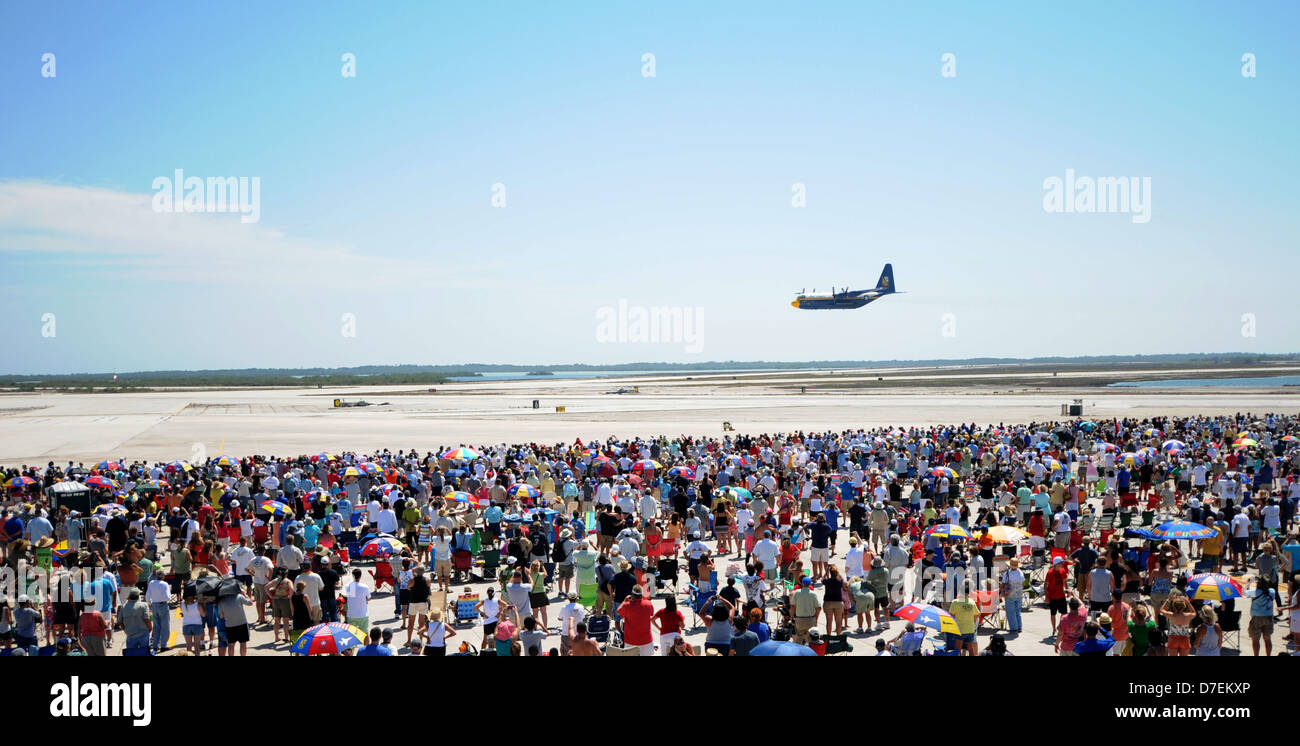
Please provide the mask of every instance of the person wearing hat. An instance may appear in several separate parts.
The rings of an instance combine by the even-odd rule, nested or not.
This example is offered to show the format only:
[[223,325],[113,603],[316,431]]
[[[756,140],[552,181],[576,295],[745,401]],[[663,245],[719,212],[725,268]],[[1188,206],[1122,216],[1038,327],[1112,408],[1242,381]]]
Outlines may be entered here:
[[810,630],[816,626],[822,610],[821,594],[816,593],[812,588],[812,579],[805,576],[800,579],[800,588],[792,593],[790,605],[795,623],[795,637],[794,642],[801,644],[807,644]]
[[573,539],[573,530],[566,527],[561,529],[557,540],[554,545],[551,559],[556,563],[557,590],[562,597],[569,595],[571,583],[575,574],[574,553],[579,543]]
[[38,625],[42,620],[41,612],[34,607],[29,594],[20,594],[17,599],[18,606],[13,613],[13,638],[17,647],[24,649],[35,647],[39,644],[37,635]]
[[156,652],[160,652],[168,649],[170,637],[170,615],[169,602],[171,594],[171,589],[165,578],[165,573],[161,567],[155,567],[145,589],[145,601],[149,606],[152,622],[150,644],[150,648]]
[[135,587],[130,587],[127,593],[127,601],[121,608],[119,612],[119,618],[126,637],[126,649],[149,649],[150,637],[153,626],[152,617],[149,607],[141,601],[141,594],[139,589]]
[[1008,566],[1000,578],[1000,592],[1004,600],[1008,632],[1016,635],[1022,631],[1022,615],[1024,592],[1024,575],[1020,568],[1020,562],[1018,558],[1013,557],[1008,560]]

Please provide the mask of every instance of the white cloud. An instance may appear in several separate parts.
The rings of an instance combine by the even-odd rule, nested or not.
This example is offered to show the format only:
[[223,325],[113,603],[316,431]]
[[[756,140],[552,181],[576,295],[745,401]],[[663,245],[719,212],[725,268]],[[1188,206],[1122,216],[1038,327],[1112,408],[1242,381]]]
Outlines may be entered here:
[[470,266],[454,261],[384,257],[363,253],[351,246],[299,239],[259,223],[241,223],[237,213],[162,213],[153,211],[150,194],[135,194],[111,189],[30,181],[0,181],[0,254],[72,254],[79,266],[93,265],[108,273],[155,281],[209,282],[225,278],[279,285],[288,277],[309,277],[313,286],[323,289],[405,287],[487,287],[493,284],[489,272],[502,268],[500,262],[480,262]]

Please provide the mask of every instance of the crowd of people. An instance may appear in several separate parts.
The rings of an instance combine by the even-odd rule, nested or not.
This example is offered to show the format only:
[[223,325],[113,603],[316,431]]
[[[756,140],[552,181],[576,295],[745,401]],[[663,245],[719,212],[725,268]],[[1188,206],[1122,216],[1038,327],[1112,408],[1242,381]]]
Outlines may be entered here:
[[[1218,655],[1245,607],[1253,653],[1273,654],[1276,621],[1290,625],[1277,652],[1288,653],[1300,644],[1296,506],[1300,496],[1300,418],[1278,414],[1223,416],[745,435],[466,446],[428,451],[223,457],[205,463],[124,461],[6,468],[0,556],[8,581],[0,599],[0,653],[58,655],[247,654],[250,644],[260,652],[356,655],[743,655],[843,652],[865,637],[875,655],[1009,655],[1031,608],[1051,622],[1040,652],[1064,655]],[[90,490],[90,502],[74,510],[69,500],[71,482]],[[1005,620],[980,650],[978,631],[995,615]]]

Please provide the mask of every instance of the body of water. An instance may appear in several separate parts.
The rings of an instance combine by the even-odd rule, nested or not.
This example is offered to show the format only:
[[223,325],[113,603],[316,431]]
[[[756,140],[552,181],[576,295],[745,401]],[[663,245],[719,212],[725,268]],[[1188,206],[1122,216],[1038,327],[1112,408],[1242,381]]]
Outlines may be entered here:
[[475,382],[502,381],[524,379],[534,379],[540,381],[559,379],[649,376],[686,376],[720,374],[732,374],[758,372],[769,372],[773,373],[796,372],[814,369],[781,370],[767,369],[737,369],[735,370],[692,370],[688,371],[656,370],[558,371],[553,371],[553,375],[539,376],[530,376],[525,372],[503,372],[485,373],[479,376],[453,376],[448,380],[459,382]]
[[1108,387],[1136,387],[1140,388],[1169,387],[1175,388],[1196,387],[1270,387],[1290,385],[1295,386],[1300,386],[1300,375],[1284,375],[1282,376],[1215,378],[1196,378],[1112,383]]

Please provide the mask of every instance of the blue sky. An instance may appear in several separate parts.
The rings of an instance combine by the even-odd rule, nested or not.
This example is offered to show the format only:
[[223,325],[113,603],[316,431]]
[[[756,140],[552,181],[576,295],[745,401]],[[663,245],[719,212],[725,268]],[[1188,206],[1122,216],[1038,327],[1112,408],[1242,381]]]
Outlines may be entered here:
[[[781,3],[396,3],[377,8],[338,3],[118,5],[46,2],[0,6],[0,341],[10,353],[0,371],[28,373],[187,368],[402,363],[862,359],[1300,350],[1292,295],[1297,264],[1297,4],[1261,3],[1246,10],[1215,3],[1094,4],[824,3],[808,8]],[[260,221],[243,225],[237,215],[158,214],[149,207],[153,181],[181,167],[187,175],[259,177]],[[1135,225],[1126,214],[1056,214],[1043,211],[1044,178],[1083,175],[1151,178],[1151,221]],[[597,311],[619,303],[700,309],[702,351],[689,355],[682,344],[598,343]],[[903,294],[854,312],[799,312],[788,305],[795,290],[870,286],[888,260]],[[792,184],[806,185],[807,207],[791,207]],[[356,78],[341,76],[343,53],[356,55]],[[1241,56],[1256,55],[1257,77],[1243,78]],[[56,54],[56,77],[41,77],[44,53]],[[943,54],[956,54],[956,77],[941,76]],[[494,183],[506,185],[506,207],[491,206]],[[642,77],[642,54],[655,55],[655,78]],[[355,337],[340,334],[342,314],[355,315]],[[56,336],[42,336],[45,313],[55,313]],[[1256,336],[1242,336],[1243,314],[1254,314]]]

